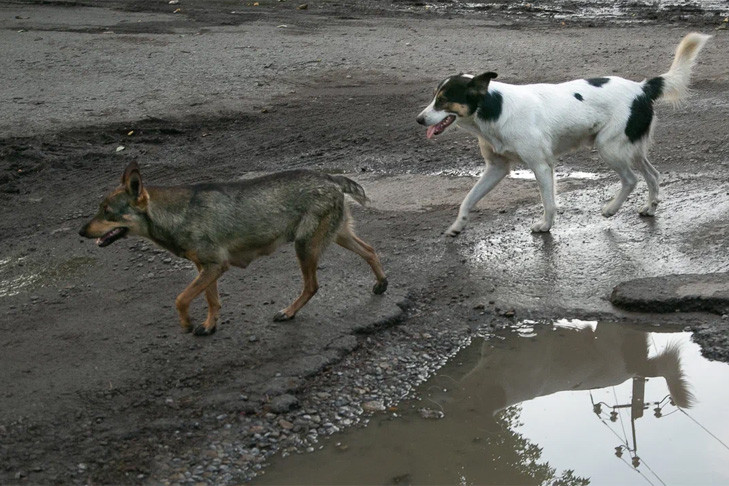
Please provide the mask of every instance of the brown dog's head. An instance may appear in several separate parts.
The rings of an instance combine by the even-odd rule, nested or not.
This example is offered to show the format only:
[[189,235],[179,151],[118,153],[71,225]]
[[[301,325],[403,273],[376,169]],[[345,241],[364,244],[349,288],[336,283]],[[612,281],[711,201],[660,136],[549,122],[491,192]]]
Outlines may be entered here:
[[87,238],[97,238],[96,244],[101,247],[107,246],[117,240],[124,237],[129,233],[139,235],[145,235],[146,221],[145,216],[149,194],[143,189],[140,171],[136,162],[131,162],[125,170],[120,187],[111,192],[101,203],[97,214],[78,231],[80,235]]

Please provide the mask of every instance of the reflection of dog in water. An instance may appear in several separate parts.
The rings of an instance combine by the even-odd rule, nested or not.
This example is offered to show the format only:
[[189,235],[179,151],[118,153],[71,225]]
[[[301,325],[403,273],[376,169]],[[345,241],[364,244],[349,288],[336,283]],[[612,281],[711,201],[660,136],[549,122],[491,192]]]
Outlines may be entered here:
[[515,404],[538,397],[569,390],[588,390],[618,385],[635,377],[663,377],[666,381],[670,395],[676,405],[683,408],[691,407],[693,396],[681,367],[680,345],[674,343],[667,346],[655,356],[649,357],[649,334],[614,324],[600,324],[593,328],[588,325],[581,327],[535,328],[536,336],[511,340],[509,346],[494,346],[493,341],[485,341],[481,350],[482,358],[475,367],[461,381],[462,389],[478,396],[482,406],[477,407],[480,411],[493,413]]

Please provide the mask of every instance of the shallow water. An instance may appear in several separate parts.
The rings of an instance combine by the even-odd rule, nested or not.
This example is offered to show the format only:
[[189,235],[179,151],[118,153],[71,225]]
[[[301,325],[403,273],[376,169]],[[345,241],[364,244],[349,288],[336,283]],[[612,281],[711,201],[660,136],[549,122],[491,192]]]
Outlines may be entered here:
[[[484,171],[484,166],[468,168],[445,169],[429,173],[428,175],[435,176],[468,177],[481,177]],[[580,171],[564,171],[559,169],[555,171],[555,178],[559,180],[566,179],[579,179],[596,180],[605,176],[597,173]],[[533,172],[528,169],[516,169],[510,171],[508,177],[513,179],[536,180]]]
[[[555,173],[555,178],[559,180],[564,179],[571,179],[594,180],[600,179],[602,176],[596,173],[580,171],[571,171],[565,172],[558,170]],[[508,177],[514,179],[519,179],[536,180],[533,171],[526,169],[518,169],[511,171]]]
[[729,484],[729,421],[726,416],[729,399],[729,365],[705,360],[686,332],[649,332],[618,324],[560,320],[554,324],[523,323],[518,329],[501,332],[487,340],[475,340],[417,390],[415,397],[401,404],[397,410],[373,415],[368,426],[331,437],[314,453],[275,459],[258,484],[478,484],[636,484]]

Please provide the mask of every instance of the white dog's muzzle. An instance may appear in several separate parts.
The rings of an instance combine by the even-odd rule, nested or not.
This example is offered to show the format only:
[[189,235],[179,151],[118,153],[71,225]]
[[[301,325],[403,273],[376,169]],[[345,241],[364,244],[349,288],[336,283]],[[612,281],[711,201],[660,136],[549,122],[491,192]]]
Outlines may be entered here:
[[456,115],[440,110],[435,110],[435,99],[417,116],[416,120],[419,124],[427,126],[428,128],[426,135],[428,139],[441,133],[456,120]]

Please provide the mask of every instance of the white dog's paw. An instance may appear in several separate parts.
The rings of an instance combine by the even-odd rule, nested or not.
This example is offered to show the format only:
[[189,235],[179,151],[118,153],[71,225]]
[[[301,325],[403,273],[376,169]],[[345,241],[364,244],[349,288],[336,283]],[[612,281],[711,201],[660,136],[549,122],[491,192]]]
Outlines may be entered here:
[[459,235],[462,232],[466,225],[468,220],[467,217],[459,217],[457,221],[452,224],[444,233],[446,236],[455,237]]
[[617,212],[619,208],[613,207],[615,206],[610,203],[609,203],[602,207],[602,214],[605,218],[609,218],[615,215]]
[[549,232],[551,228],[551,223],[549,223],[545,221],[541,221],[531,226],[531,231],[534,233],[542,233]]
[[650,203],[645,205],[639,210],[639,214],[640,216],[651,217],[655,216],[656,209],[657,203]]

